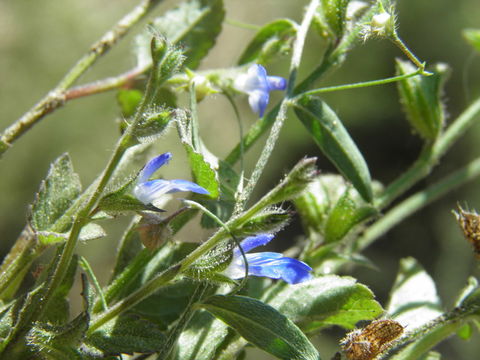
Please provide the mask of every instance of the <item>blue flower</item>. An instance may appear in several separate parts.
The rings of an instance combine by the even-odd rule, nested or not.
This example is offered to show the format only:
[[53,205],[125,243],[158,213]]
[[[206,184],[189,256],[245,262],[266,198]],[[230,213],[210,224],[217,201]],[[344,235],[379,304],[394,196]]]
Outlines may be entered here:
[[[310,280],[313,276],[309,273],[313,270],[308,265],[301,261],[287,257],[283,257],[282,253],[270,252],[258,252],[260,253],[245,254],[248,264],[248,275],[267,277],[274,279],[281,279],[290,284],[295,284]],[[245,277],[245,266],[244,259],[239,248],[235,248],[233,254],[233,258],[228,267],[224,270],[223,274],[233,279],[239,279]],[[263,234],[255,236],[248,237],[242,241],[240,245],[245,253],[259,246],[267,244],[272,240],[274,236],[270,234]]]
[[157,199],[165,194],[179,192],[190,191],[201,194],[210,194],[207,190],[200,186],[190,181],[178,179],[176,180],[165,180],[163,179],[149,180],[153,173],[170,160],[172,156],[172,153],[167,152],[156,157],[150,160],[140,172],[138,176],[136,185],[133,190],[134,196],[140,201],[146,205],[151,204]]
[[269,101],[269,92],[273,90],[285,90],[287,83],[286,79],[276,76],[267,76],[267,72],[263,66],[258,64],[254,64],[248,69],[247,73],[241,75],[236,78],[234,85],[236,89],[249,95],[249,102],[250,106],[254,112],[259,114],[260,117],[262,117]]

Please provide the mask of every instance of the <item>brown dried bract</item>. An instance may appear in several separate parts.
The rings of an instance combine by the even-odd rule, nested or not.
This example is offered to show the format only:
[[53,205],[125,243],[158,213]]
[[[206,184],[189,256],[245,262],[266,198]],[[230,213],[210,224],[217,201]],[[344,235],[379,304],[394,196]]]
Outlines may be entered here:
[[372,322],[364,328],[350,332],[341,342],[342,348],[346,355],[347,359],[352,360],[372,360],[389,348],[392,342],[402,334],[404,329],[399,323],[393,320],[383,319],[385,320],[376,320]]
[[476,257],[480,259],[480,215],[475,212],[470,212],[463,209],[458,205],[458,212],[453,212],[462,230],[465,237],[473,246],[474,252]]

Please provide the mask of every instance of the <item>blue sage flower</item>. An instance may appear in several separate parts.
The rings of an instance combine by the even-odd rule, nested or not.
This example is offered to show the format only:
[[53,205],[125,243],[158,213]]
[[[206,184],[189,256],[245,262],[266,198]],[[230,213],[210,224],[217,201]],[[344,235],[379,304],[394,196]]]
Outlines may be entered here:
[[[308,265],[301,261],[288,257],[284,257],[281,253],[271,252],[257,252],[259,253],[245,254],[248,264],[248,275],[266,277],[274,279],[281,279],[290,284],[300,283],[311,279],[312,275],[309,273],[313,270]],[[230,264],[223,272],[223,274],[233,279],[239,279],[245,277],[245,266],[244,259],[239,248],[235,248],[233,252],[233,258]],[[259,246],[266,245],[275,237],[271,234],[260,234],[260,235],[248,237],[243,240],[240,245],[245,253]]]
[[156,171],[170,160],[172,156],[172,153],[167,152],[156,157],[150,160],[140,172],[138,176],[136,185],[133,190],[134,196],[140,201],[146,205],[151,204],[164,194],[189,191],[201,194],[210,194],[207,190],[200,186],[190,181],[178,179],[176,180],[163,180],[165,179],[148,180],[152,175]]
[[273,90],[285,90],[287,83],[286,79],[278,76],[267,76],[267,72],[263,66],[258,64],[253,64],[248,70],[246,74],[243,74],[237,77],[234,83],[236,89],[249,95],[249,102],[250,106],[254,112],[259,114],[260,117],[262,117],[269,101],[269,93]]

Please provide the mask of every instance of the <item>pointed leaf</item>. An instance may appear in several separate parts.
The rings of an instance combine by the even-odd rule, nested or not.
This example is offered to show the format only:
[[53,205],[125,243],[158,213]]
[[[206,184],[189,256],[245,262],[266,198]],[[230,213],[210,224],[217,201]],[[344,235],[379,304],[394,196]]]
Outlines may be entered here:
[[355,201],[354,197],[350,193],[350,189],[347,189],[342,197],[337,202],[329,214],[326,222],[324,231],[325,237],[324,239],[325,243],[333,243],[341,240],[357,225],[377,214],[377,210],[373,206],[366,204],[362,204],[361,201]]
[[150,353],[160,350],[164,344],[165,340],[165,335],[161,332],[156,324],[130,316],[121,316],[104,325],[89,336],[86,343],[100,350],[106,355],[118,355],[122,353],[131,354],[135,352],[144,353]]
[[295,38],[297,30],[297,24],[288,19],[277,19],[261,28],[254,37],[240,57],[237,65],[242,65],[246,63],[253,62],[264,65],[280,55],[287,53],[291,50],[293,39]]
[[[217,37],[220,32],[225,13],[222,0],[190,0],[183,2],[176,8],[155,19],[152,25],[156,29],[172,44],[178,44],[183,48],[186,58],[185,65],[194,70],[199,65],[201,60],[208,52],[215,42]],[[150,42],[151,34],[147,30],[145,34],[137,38],[139,62],[143,63],[150,58]]]
[[122,115],[126,119],[134,115],[138,106],[143,98],[143,94],[142,91],[135,89],[120,89],[117,94],[117,102],[119,103]]
[[212,167],[205,159],[203,155],[197,152],[188,144],[184,143],[185,148],[189,159],[194,181],[209,192],[208,196],[212,198],[218,198],[219,194],[219,184],[217,179],[216,172]]
[[389,315],[411,331],[427,323],[442,314],[440,300],[433,280],[416,260],[410,257],[401,260],[399,271],[391,292],[389,303],[387,307],[387,311]]
[[174,360],[207,360],[214,359],[217,349],[228,335],[228,328],[226,324],[215,318],[206,311],[197,311],[185,329],[180,336],[177,343]]
[[308,339],[295,324],[282,314],[273,308],[256,299],[240,296],[230,296],[216,295],[207,299],[201,306],[236,330],[239,334],[251,343],[265,351],[281,359],[314,360],[319,360],[320,356]]
[[35,231],[49,230],[56,220],[60,218],[70,206],[80,193],[81,189],[80,181],[78,176],[74,171],[70,158],[68,154],[62,154],[51,166],[46,178],[41,184],[40,189],[32,206],[31,211],[31,224]]
[[379,303],[375,301],[373,293],[365,286],[356,282],[354,278],[330,275],[320,277],[310,281],[292,286],[280,283],[273,299],[263,298],[266,302],[288,317],[306,331],[312,331],[329,326],[336,325],[349,329],[353,329],[359,320],[371,320],[382,314],[383,310]]
[[361,153],[340,120],[330,107],[318,98],[309,96],[302,96],[295,104],[295,112],[297,116],[302,122],[324,154],[332,161],[337,168],[353,185],[366,202],[372,202],[373,195],[370,174],[366,163]]
[[[445,112],[441,97],[446,76],[448,73],[448,67],[444,64],[437,64],[433,69],[433,74],[430,76],[421,76],[419,75],[402,80],[397,83],[401,102],[411,125],[416,132],[426,140],[433,141],[438,137],[443,129],[445,118]],[[416,67],[408,61],[402,61],[397,58],[396,65],[398,75],[403,75],[416,72]]]

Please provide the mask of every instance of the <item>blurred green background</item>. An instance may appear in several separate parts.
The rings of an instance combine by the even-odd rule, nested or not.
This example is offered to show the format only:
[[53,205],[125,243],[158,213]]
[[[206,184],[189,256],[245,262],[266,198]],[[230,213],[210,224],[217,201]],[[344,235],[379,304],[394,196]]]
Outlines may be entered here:
[[[79,1],[51,0],[47,1],[1,0],[0,8],[0,129],[4,128],[18,118],[55,85],[63,75],[87,50],[91,44],[138,2],[130,0],[103,1],[87,0]],[[28,207],[51,162],[63,152],[69,152],[84,186],[88,185],[103,168],[118,137],[118,110],[115,100],[115,91],[73,101],[46,118],[18,141],[0,161],[0,253],[5,254],[24,226]],[[374,261],[382,272],[369,269],[356,269],[352,275],[370,287],[384,304],[402,257],[412,256],[418,259],[437,282],[445,307],[450,309],[455,296],[464,285],[469,274],[480,275],[468,244],[464,241],[451,212],[458,202],[480,210],[480,191],[476,180],[416,214],[386,235],[365,252]],[[402,0],[398,5],[399,34],[418,57],[429,64],[440,62],[448,63],[452,69],[444,97],[450,119],[455,118],[470,101],[480,95],[480,59],[461,36],[462,29],[470,27],[480,28],[480,5],[478,0],[438,1]],[[391,181],[415,159],[421,146],[419,139],[411,132],[401,110],[394,84],[384,86],[329,94],[325,98],[346,124],[368,162],[374,178],[385,183]],[[389,41],[371,40],[353,51],[342,68],[327,79],[326,84],[339,84],[392,76],[394,72],[394,57],[404,57]],[[277,181],[302,156],[319,156],[318,164],[324,173],[334,170],[318,150],[301,124],[291,114],[284,129],[271,161],[257,191],[257,196]],[[224,97],[214,96],[200,103],[201,134],[209,148],[219,156],[226,155],[238,139],[238,131],[233,112]],[[230,19],[260,25],[279,17],[289,17],[299,22],[306,0],[225,0],[226,16]],[[203,62],[201,68],[227,67],[234,64],[253,35],[252,31],[225,24],[216,46]],[[134,66],[131,42],[134,34],[142,29],[144,22],[91,69],[80,81],[85,82],[117,74]],[[107,279],[117,240],[125,220],[107,225],[108,237],[93,243],[81,244],[79,249],[90,261],[101,279]],[[452,150],[428,179],[419,184],[420,189],[479,155],[480,127],[476,125]],[[165,177],[189,176],[182,148],[178,147],[175,133],[171,133],[156,144],[157,152],[172,151],[176,160],[164,171]],[[441,346],[446,359],[476,359],[480,350],[477,333],[469,343],[454,339]],[[324,44],[315,36],[309,36],[299,77],[318,63]],[[301,234],[300,224],[296,221],[277,238],[287,243]],[[289,63],[285,58],[272,65],[269,70],[273,75],[286,75]],[[319,352],[326,358],[332,354],[335,343],[323,335]],[[239,99],[243,120],[248,126],[255,120],[244,99]],[[164,1],[152,15],[158,14],[175,5],[176,1]],[[258,145],[248,156],[248,166],[252,166],[259,150]],[[343,333],[333,330],[333,339],[337,340]]]

